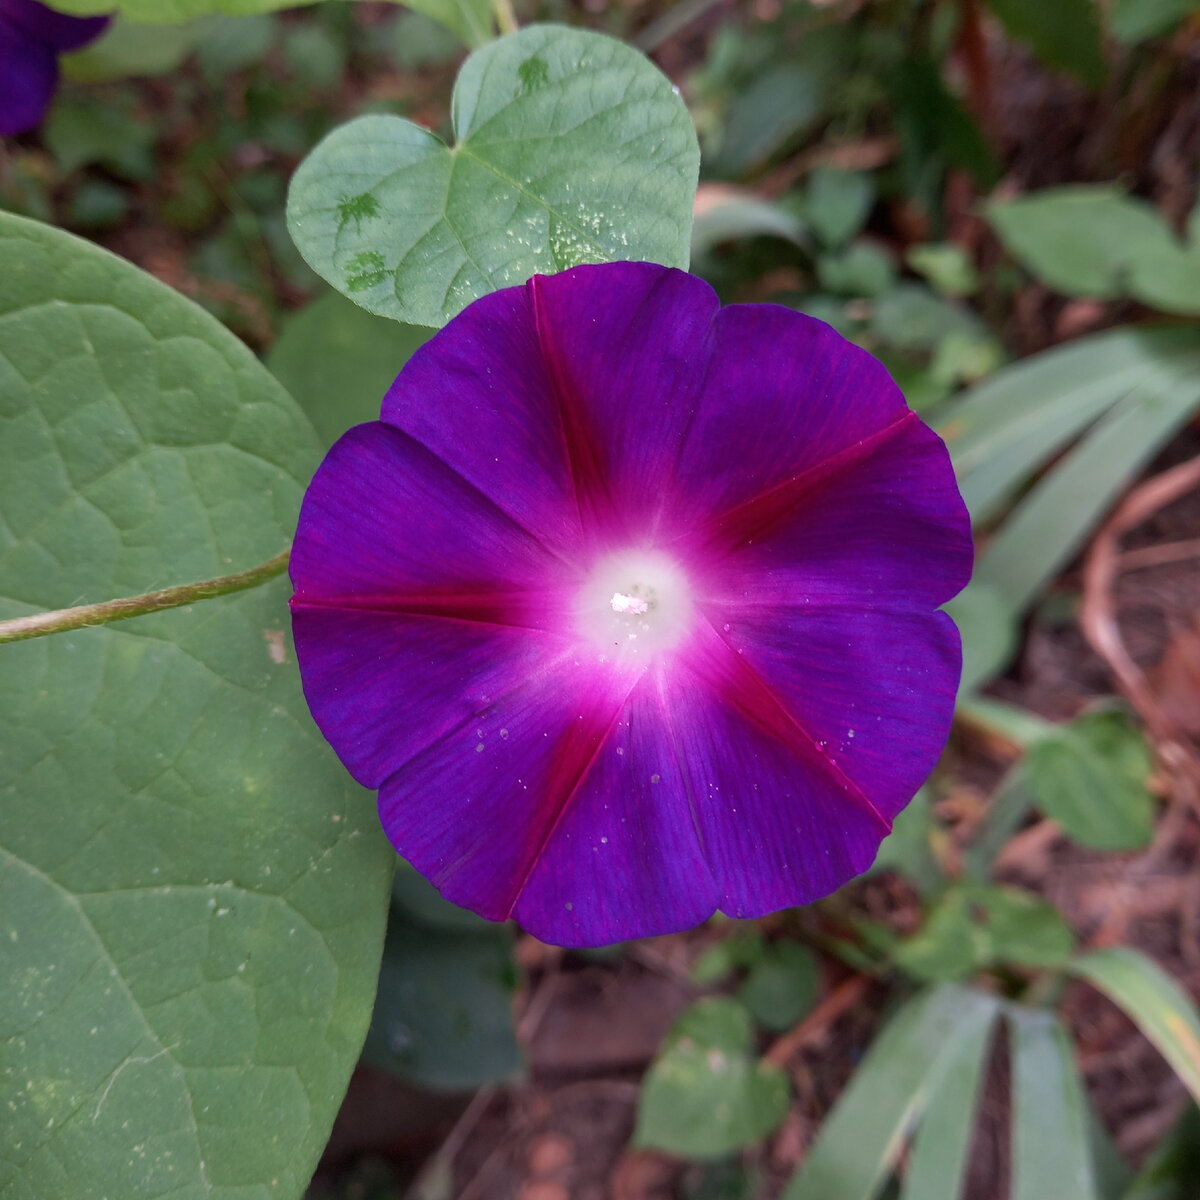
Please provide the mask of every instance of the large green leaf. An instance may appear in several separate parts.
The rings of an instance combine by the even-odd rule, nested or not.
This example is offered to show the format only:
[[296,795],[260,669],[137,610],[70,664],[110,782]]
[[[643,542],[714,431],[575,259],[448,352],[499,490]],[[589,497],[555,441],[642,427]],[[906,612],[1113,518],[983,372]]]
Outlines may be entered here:
[[1105,69],[1097,8],[1092,0],[1053,0],[1052,4],[1041,0],[986,0],[987,4],[1012,36],[1028,43],[1042,60],[1049,65],[1069,72],[1094,88],[1104,81]]
[[1086,713],[1071,724],[1057,727],[1030,747],[1027,758],[1028,778],[1043,814],[1057,821],[1074,840],[1097,849],[1132,849],[1146,846],[1153,836],[1155,804],[1147,786],[1152,761],[1142,738],[1121,710]]
[[378,419],[383,397],[414,350],[433,333],[426,327],[404,325],[372,315],[333,292],[314,301],[289,319],[267,357],[267,365],[300,404],[327,446],[354,424]]
[[986,1036],[998,1012],[998,1002],[989,994],[945,984],[916,998],[904,1007],[876,1039],[860,1069],[842,1095],[801,1168],[786,1187],[782,1200],[869,1200],[878,1195],[899,1158],[909,1127],[921,1118],[950,1069],[960,1060],[960,1054]]
[[479,49],[465,61],[455,86],[451,108],[456,141],[452,148],[428,130],[396,116],[364,116],[336,130],[318,145],[293,176],[288,202],[288,228],[305,259],[333,286],[370,311],[412,324],[441,326],[472,300],[490,291],[583,263],[630,259],[687,267],[699,149],[687,109],[668,81],[642,54],[604,35],[553,26],[531,26]]
[[[0,647],[0,1106],[5,1114],[0,1196],[7,1200],[55,1196],[235,1200],[300,1196],[321,1151],[366,1030],[379,957],[392,855],[378,831],[370,797],[350,782],[308,718],[287,636],[286,582],[125,623]],[[114,256],[48,227],[0,214],[0,617],[101,599],[246,568],[285,547],[320,446],[300,411],[246,349],[193,304]]]
[[1010,1005],[1006,1013],[1010,1033],[1014,1088],[1013,1107],[1013,1174],[1011,1200],[1098,1200],[1091,1155],[1086,1103],[1081,1083],[1074,1067],[1068,1035],[1057,1017],[1050,1013]]
[[1104,993],[1126,1013],[1165,1057],[1195,1099],[1200,1100],[1200,1016],[1193,1001],[1176,982],[1151,960],[1129,947],[1112,947],[1087,954],[1070,961],[1068,968]]
[[[315,3],[319,0],[52,0],[50,7],[79,16],[115,12],[132,21],[159,24],[172,24],[214,13],[236,16],[244,16]],[[491,32],[491,20],[488,0],[403,0],[406,6],[433,18],[450,28],[469,45],[476,46],[487,40]]]
[[754,1059],[751,1052],[752,1022],[748,1010],[725,996],[702,1000],[684,1012],[670,1031],[659,1056],[646,1075],[639,1104],[635,1143],[695,1158],[718,1158],[768,1135],[782,1120],[789,1104],[788,1079],[778,1067]]

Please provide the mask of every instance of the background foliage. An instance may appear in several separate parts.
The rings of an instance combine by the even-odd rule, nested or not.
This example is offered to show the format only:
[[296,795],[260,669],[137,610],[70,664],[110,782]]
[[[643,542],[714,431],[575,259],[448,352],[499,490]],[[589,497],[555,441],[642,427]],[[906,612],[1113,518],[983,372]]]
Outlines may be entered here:
[[964,671],[955,736],[939,770],[898,821],[872,873],[812,908],[585,955],[561,953],[448,906],[390,853],[366,796],[347,779],[308,719],[289,642],[284,581],[130,621],[0,648],[0,1200],[80,1195],[364,1198],[584,1194],[589,1182],[622,1197],[1185,1200],[1200,1191],[1200,1035],[1193,871],[1200,847],[1196,415],[1200,407],[1199,5],[1192,0],[944,0],[643,4],[435,0],[287,5],[270,0],[53,0],[64,13],[119,13],[103,39],[62,61],[66,81],[40,128],[0,151],[0,620],[245,570],[283,550],[320,450],[376,411],[383,391],[414,349],[476,294],[581,261],[634,257],[689,266],[730,301],[772,300],[818,316],[879,355],[949,446],[980,546],[975,581],[950,607],[964,635]]

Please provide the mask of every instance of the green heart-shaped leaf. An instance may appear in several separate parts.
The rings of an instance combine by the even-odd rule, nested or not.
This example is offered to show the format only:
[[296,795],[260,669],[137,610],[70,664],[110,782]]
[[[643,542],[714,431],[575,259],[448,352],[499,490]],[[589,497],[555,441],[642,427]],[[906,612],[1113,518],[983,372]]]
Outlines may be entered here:
[[659,1055],[646,1074],[638,1108],[634,1145],[663,1149],[670,1153],[702,1159],[722,1157],[773,1132],[787,1112],[790,1086],[781,1068],[752,1056],[753,1024],[748,1010],[728,997],[705,998],[686,1010],[671,1029]]
[[[298,1199],[327,1138],[367,1028],[380,956],[393,855],[379,831],[371,797],[349,781],[308,717],[287,635],[287,584],[282,579],[248,592],[126,622],[0,646],[0,1110],[3,1114],[0,1197],[171,1197],[200,1200]],[[60,231],[0,213],[0,619],[250,568],[287,546],[302,492],[321,451],[316,436],[292,400],[246,348],[199,308],[127,263]]]
[[604,35],[553,26],[532,26],[477,50],[464,64],[453,91],[452,114],[457,141],[452,147],[427,130],[399,117],[364,116],[331,133],[302,163],[292,180],[288,203],[288,229],[307,262],[333,286],[370,311],[412,324],[441,326],[474,299],[490,291],[584,263],[641,259],[686,268],[699,159],[697,139],[687,110],[667,79],[637,51]]

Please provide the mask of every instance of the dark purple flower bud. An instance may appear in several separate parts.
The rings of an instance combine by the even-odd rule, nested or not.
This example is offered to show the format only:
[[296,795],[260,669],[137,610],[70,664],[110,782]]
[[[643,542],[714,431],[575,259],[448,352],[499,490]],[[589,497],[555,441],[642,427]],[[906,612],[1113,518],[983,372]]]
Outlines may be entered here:
[[966,584],[973,556],[968,520],[943,443],[909,408],[881,364],[822,323],[777,305],[720,306],[700,279],[649,263],[582,266],[477,300],[413,356],[383,401],[382,421],[354,428],[333,447],[306,494],[291,562],[294,628],[304,688],[316,721],[355,778],[379,792],[380,817],[393,844],[451,900],[564,945],[592,945],[686,928],[720,910],[746,918],[821,897],[870,865],[894,818],[931,771],[949,732],[961,662],[957,628],[938,608]]
[[14,136],[38,126],[48,108],[58,81],[57,54],[79,49],[99,36],[112,18],[105,16],[79,18],[60,13],[35,0],[0,0],[0,136]]

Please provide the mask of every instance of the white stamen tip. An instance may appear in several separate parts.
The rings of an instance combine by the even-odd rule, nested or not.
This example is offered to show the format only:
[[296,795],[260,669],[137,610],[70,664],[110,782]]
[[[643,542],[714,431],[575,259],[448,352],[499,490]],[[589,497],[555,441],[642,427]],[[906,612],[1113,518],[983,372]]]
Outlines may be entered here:
[[597,563],[578,594],[576,609],[578,628],[606,656],[644,661],[658,652],[673,648],[690,628],[692,611],[691,589],[687,578],[672,559],[653,551],[636,549],[610,556]]
[[611,601],[611,606],[614,612],[620,614],[643,614],[649,610],[649,603],[641,597],[626,595],[619,592],[613,594]]

